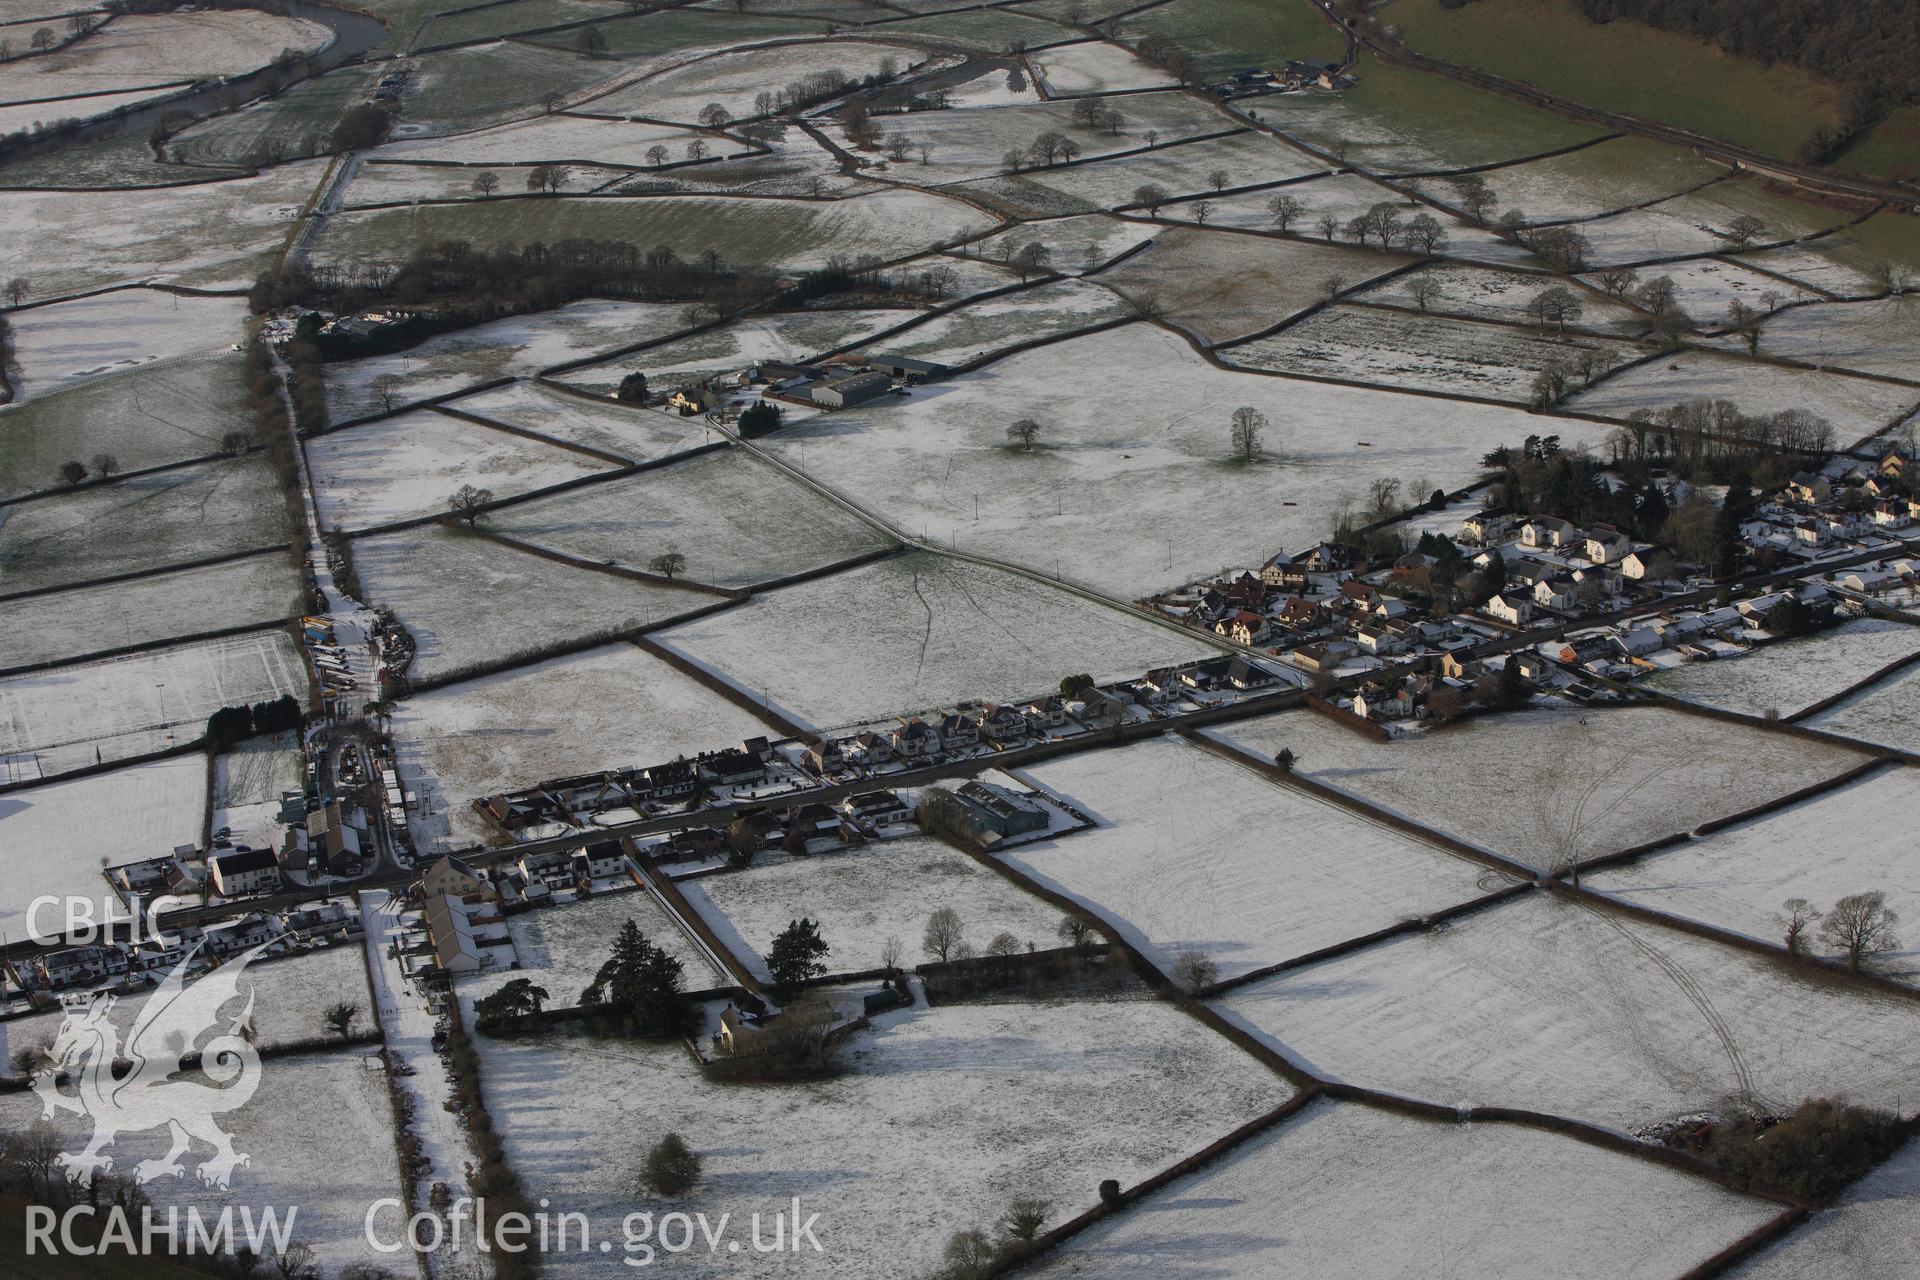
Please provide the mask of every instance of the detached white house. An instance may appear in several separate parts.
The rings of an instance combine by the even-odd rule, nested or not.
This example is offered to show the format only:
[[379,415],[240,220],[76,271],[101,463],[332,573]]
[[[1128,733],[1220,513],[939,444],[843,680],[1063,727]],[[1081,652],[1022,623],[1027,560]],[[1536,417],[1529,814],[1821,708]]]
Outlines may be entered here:
[[1524,626],[1531,620],[1533,609],[1532,602],[1523,596],[1512,596],[1504,594],[1496,594],[1483,605],[1483,611],[1489,616],[1513,626]]
[[1610,526],[1600,524],[1587,532],[1585,544],[1585,558],[1596,564],[1609,564],[1631,552],[1631,542],[1626,534]]
[[1533,548],[1556,549],[1572,545],[1582,540],[1584,535],[1568,521],[1551,516],[1538,516],[1529,520],[1521,527],[1520,540],[1522,545]]
[[1666,547],[1654,546],[1633,550],[1621,559],[1619,567],[1621,573],[1625,578],[1638,581],[1663,580],[1671,577],[1673,570],[1673,555]]

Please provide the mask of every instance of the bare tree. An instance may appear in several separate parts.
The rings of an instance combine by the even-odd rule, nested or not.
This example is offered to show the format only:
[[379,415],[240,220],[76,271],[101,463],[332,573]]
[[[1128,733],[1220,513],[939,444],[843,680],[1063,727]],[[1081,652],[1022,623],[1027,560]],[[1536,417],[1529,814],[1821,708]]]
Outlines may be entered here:
[[351,1002],[342,1001],[328,1005],[323,1011],[323,1022],[334,1034],[343,1040],[349,1038],[352,1033],[352,1027],[359,1014],[359,1006]]
[[1076,950],[1085,951],[1091,946],[1095,933],[1095,929],[1091,921],[1080,915],[1069,913],[1063,915],[1056,929],[1057,936]]
[[1597,274],[1596,279],[1603,291],[1617,299],[1623,299],[1639,280],[1638,271],[1624,267],[1613,267],[1601,271]]
[[1212,203],[1205,199],[1199,199],[1188,206],[1190,214],[1197,225],[1204,226],[1213,211]]
[[1291,223],[1306,211],[1306,206],[1300,198],[1291,194],[1282,194],[1273,197],[1267,201],[1266,207],[1269,214],[1274,220],[1277,230],[1284,234],[1288,231]]
[[17,307],[31,291],[32,287],[31,282],[23,277],[13,277],[6,283],[6,293],[11,305]]
[[1018,147],[1009,149],[1003,153],[1003,168],[1010,173],[1019,173],[1025,165],[1027,157],[1024,150]]
[[90,460],[91,469],[96,474],[103,477],[111,476],[120,470],[120,465],[116,457],[112,453],[101,451],[94,454]]
[[1423,272],[1414,278],[1409,287],[1409,292],[1421,311],[1427,311],[1431,303],[1439,298],[1442,292],[1438,279],[1429,273]]
[[1767,230],[1766,224],[1759,217],[1749,214],[1743,214],[1733,219],[1728,228],[1727,237],[1740,250],[1750,249],[1754,244]]
[[1228,184],[1231,178],[1229,170],[1222,168],[1215,168],[1209,172],[1208,181],[1216,193],[1222,191]]
[[901,966],[904,955],[903,943],[897,935],[890,935],[882,945],[879,956],[881,968],[891,971],[898,970]]
[[672,581],[685,571],[687,562],[685,555],[672,548],[654,557],[648,563],[648,570]]
[[1495,198],[1485,179],[1478,174],[1452,179],[1461,210],[1474,222],[1484,226],[1495,204]]
[[275,1255],[272,1264],[274,1276],[279,1280],[318,1280],[320,1273],[314,1249],[305,1242],[293,1242]]
[[1783,943],[1790,954],[1805,954],[1805,933],[1824,915],[1806,899],[1796,897],[1785,900],[1783,904],[1783,914],[1777,917],[1783,931]]
[[885,144],[885,148],[890,159],[897,163],[905,161],[912,148],[912,140],[905,134],[896,132],[888,136]]
[[1147,208],[1150,216],[1157,216],[1159,208],[1168,200],[1169,194],[1166,189],[1156,184],[1149,183],[1138,186],[1133,193],[1134,203]]
[[469,526],[474,525],[483,513],[485,508],[494,499],[490,489],[468,485],[463,485],[449,500],[449,510]]
[[710,102],[701,108],[697,117],[702,126],[712,130],[721,130],[732,120],[730,114],[724,106],[717,102]]
[[947,962],[962,944],[964,931],[962,923],[956,911],[949,907],[941,907],[930,914],[923,938],[923,952],[943,963]]
[[1023,283],[1032,275],[1044,271],[1051,255],[1050,249],[1042,242],[1036,240],[1022,246],[1008,259],[1008,265],[1018,273]]
[[491,171],[483,171],[475,176],[472,182],[472,189],[483,198],[491,197],[498,190],[499,184],[498,176]]
[[1269,424],[1267,417],[1259,410],[1251,406],[1242,406],[1234,410],[1230,418],[1230,441],[1235,456],[1244,463],[1252,463],[1259,455],[1262,436]]
[[1885,905],[1885,893],[1877,890],[1843,897],[1827,912],[1819,928],[1820,939],[1845,954],[1850,972],[1859,973],[1867,960],[1875,953],[1894,949],[1898,944],[1894,929],[1898,921],[1898,915]]
[[1401,231],[1403,244],[1409,252],[1415,252],[1431,257],[1445,249],[1447,245],[1447,236],[1442,224],[1430,213],[1423,210],[1412,217]]
[[1041,424],[1030,418],[1022,418],[1009,426],[1006,431],[1007,439],[1020,445],[1022,452],[1031,452],[1035,442],[1042,432]]
[[1008,1237],[1024,1244],[1030,1244],[1035,1240],[1045,1223],[1051,1208],[1050,1202],[1034,1198],[1021,1198],[1013,1201],[1001,1223],[1002,1228]]
[[656,168],[664,164],[670,156],[670,149],[665,145],[658,142],[648,147],[645,155],[649,164]]
[[1176,960],[1172,976],[1175,983],[1188,995],[1195,995],[1218,980],[1218,971],[1216,963],[1199,950],[1185,950],[1180,953]]
[[372,380],[370,387],[379,401],[383,411],[390,412],[394,409],[399,392],[405,387],[406,381],[399,373],[387,372],[379,375]]
[[694,139],[687,144],[686,153],[689,160],[702,160],[710,154],[710,149],[703,139]]
[[1324,241],[1331,243],[1341,227],[1341,223],[1336,214],[1330,211],[1323,211],[1316,219],[1315,226]]

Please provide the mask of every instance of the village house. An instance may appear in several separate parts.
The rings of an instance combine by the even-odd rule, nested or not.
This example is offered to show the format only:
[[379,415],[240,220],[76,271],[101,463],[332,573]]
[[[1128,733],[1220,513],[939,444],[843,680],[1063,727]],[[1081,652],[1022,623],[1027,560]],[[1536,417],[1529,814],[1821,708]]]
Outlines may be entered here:
[[1673,577],[1675,559],[1671,548],[1656,545],[1632,550],[1620,560],[1619,569],[1623,577],[1637,581],[1662,581]]
[[426,899],[423,914],[435,968],[445,974],[473,973],[498,963],[495,947],[511,945],[504,918],[494,906],[443,894]]
[[211,883],[216,893],[223,897],[234,898],[278,892],[284,883],[278,860],[274,852],[267,849],[244,849],[212,856],[207,859]]
[[895,751],[891,735],[868,730],[842,742],[844,753],[849,763],[860,768],[871,769],[883,767],[895,758]]
[[1582,541],[1584,536],[1569,521],[1549,516],[1535,516],[1521,526],[1519,542],[1524,546],[1537,549],[1559,549],[1569,547]]
[[1496,594],[1481,607],[1488,616],[1512,626],[1518,627],[1527,625],[1532,618],[1533,604],[1526,596]]
[[272,942],[284,935],[284,928],[277,917],[254,911],[242,917],[214,922],[205,926],[200,941],[205,950],[215,956],[225,957]]
[[928,761],[938,755],[941,749],[941,739],[937,731],[917,717],[890,731],[888,736],[892,751],[903,763],[911,765]]
[[1264,615],[1241,609],[1215,623],[1215,633],[1237,644],[1249,646],[1264,643],[1269,635],[1269,623]]
[[1352,645],[1340,642],[1329,642],[1324,644],[1303,646],[1292,651],[1287,655],[1287,659],[1306,672],[1317,674],[1333,672],[1353,651]]
[[804,761],[807,768],[819,776],[828,777],[839,775],[847,770],[849,763],[841,739],[821,738],[806,746],[804,754]]
[[1264,607],[1269,588],[1262,579],[1243,572],[1229,586],[1224,594],[1224,602],[1229,609],[1258,611]]
[[1804,503],[1815,504],[1827,501],[1832,496],[1832,485],[1823,475],[1803,471],[1795,474],[1787,485],[1787,492],[1793,497]]
[[1021,712],[1010,706],[1000,705],[989,705],[972,712],[972,718],[980,736],[997,747],[1003,748],[1023,741],[1028,735],[1028,721]]
[[1467,517],[1462,524],[1462,535],[1472,543],[1485,546],[1503,539],[1517,521],[1517,514],[1506,508],[1483,510]]
[[574,852],[569,861],[575,884],[589,884],[596,880],[624,875],[626,868],[626,858],[624,850],[616,838],[596,842]]
[[980,731],[975,721],[966,714],[954,712],[943,716],[938,728],[938,741],[941,750],[958,751],[970,750],[980,745]]
[[1350,557],[1344,549],[1331,543],[1321,543],[1313,547],[1299,559],[1308,571],[1316,573],[1330,573],[1348,570],[1350,566]]
[[915,818],[914,806],[897,793],[889,790],[882,790],[848,797],[842,802],[841,809],[849,820],[878,827],[912,822]]
[[683,802],[692,798],[700,788],[701,784],[696,764],[685,760],[676,761],[641,769],[634,777],[632,788],[637,797],[654,804],[669,804]]
[[1560,611],[1571,611],[1577,607],[1578,601],[1574,584],[1570,576],[1558,576],[1539,580],[1530,594],[1533,602],[1540,607]]
[[1370,686],[1354,696],[1353,707],[1354,713],[1368,720],[1383,721],[1406,719],[1414,714],[1414,701],[1410,692],[1404,687],[1389,689],[1379,686]]
[[1272,589],[1298,591],[1305,590],[1310,584],[1310,574],[1304,564],[1296,563],[1290,556],[1277,555],[1263,566],[1260,575],[1263,582]]
[[1603,524],[1595,526],[1587,531],[1584,547],[1585,558],[1596,564],[1610,564],[1631,551],[1631,540],[1626,534],[1611,526]]
[[[726,853],[730,847],[729,834],[713,827],[691,827],[674,832],[662,846],[656,846],[656,857],[664,861],[703,861]],[[739,820],[748,832],[757,832],[763,837],[772,829],[780,826],[777,820],[765,813],[744,815]]]
[[1028,723],[1030,731],[1036,735],[1043,735],[1048,731],[1064,727],[1067,719],[1064,699],[1058,695],[1052,695],[1029,704],[1021,709]]
[[417,883],[418,896],[423,899],[436,896],[449,895],[464,897],[471,896],[490,896],[492,892],[491,884],[481,876],[479,872],[463,859],[450,855],[444,855],[432,864]]
[[739,748],[732,748],[719,751],[699,753],[696,762],[698,769],[710,784],[717,786],[748,786],[765,781],[768,775],[768,765],[761,755]]
[[1283,624],[1299,630],[1310,630],[1324,624],[1327,612],[1319,602],[1300,595],[1288,596],[1279,611],[1278,620]]
[[123,949],[111,945],[95,944],[44,953],[34,958],[33,967],[41,983],[52,988],[102,981],[107,978],[127,974],[131,962]]
[[1362,651],[1374,656],[1383,656],[1398,652],[1402,647],[1401,643],[1381,625],[1369,623],[1355,627],[1353,633],[1354,641]]

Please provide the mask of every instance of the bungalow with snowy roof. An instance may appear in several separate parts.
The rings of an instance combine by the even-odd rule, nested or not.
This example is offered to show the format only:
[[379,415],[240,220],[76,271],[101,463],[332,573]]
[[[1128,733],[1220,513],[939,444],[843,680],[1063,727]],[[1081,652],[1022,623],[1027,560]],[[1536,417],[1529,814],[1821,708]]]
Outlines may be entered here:
[[849,820],[875,826],[883,826],[912,822],[916,816],[914,806],[899,794],[890,790],[881,790],[847,797],[840,806],[843,813]]

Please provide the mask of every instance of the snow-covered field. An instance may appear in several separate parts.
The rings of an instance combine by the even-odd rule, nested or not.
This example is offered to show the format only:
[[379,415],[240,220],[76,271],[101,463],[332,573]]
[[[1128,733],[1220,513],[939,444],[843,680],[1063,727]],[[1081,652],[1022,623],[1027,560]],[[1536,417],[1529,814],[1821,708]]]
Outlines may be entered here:
[[1914,1141],[1842,1194],[1835,1203],[1783,1241],[1727,1274],[1738,1280],[1901,1280],[1910,1275],[1915,1257],[1920,1255],[1920,1217],[1913,1210],[1920,1197],[1920,1141]]
[[[530,1197],[551,1197],[554,1211],[583,1211],[606,1233],[638,1206],[630,1184],[645,1149],[663,1133],[678,1132],[706,1161],[699,1206],[713,1222],[726,1212],[741,1235],[756,1210],[770,1238],[772,1213],[798,1195],[824,1252],[753,1255],[756,1273],[876,1280],[931,1274],[952,1232],[991,1226],[1016,1196],[1049,1200],[1055,1223],[1090,1207],[1103,1177],[1128,1186],[1286,1100],[1288,1086],[1218,1037],[1197,1033],[1193,1022],[1163,1003],[1003,1004],[920,1008],[882,1015],[872,1031],[856,1035],[843,1055],[844,1073],[825,1081],[745,1088],[702,1077],[680,1045],[561,1036],[480,1041],[488,1104]],[[575,1252],[543,1259],[552,1274],[604,1275],[605,1259]],[[700,1251],[662,1261],[682,1270],[726,1265],[725,1246],[717,1261]]]
[[1841,211],[1772,196],[1753,183],[1729,181],[1639,209],[1580,224],[1576,228],[1593,245],[1590,261],[1597,265],[1651,262],[1661,258],[1722,253],[1734,246],[1727,232],[1733,220],[1747,213],[1761,218],[1765,226],[1757,240],[1768,244],[1835,228],[1850,219]]
[[[1448,1275],[1603,1280],[1632,1275],[1678,1275],[1778,1214],[1779,1208],[1651,1163],[1552,1134],[1508,1124],[1438,1124],[1351,1104],[1322,1101],[1241,1146],[1214,1163],[1076,1237],[1031,1273],[1049,1278],[1153,1276],[1167,1280],[1259,1280],[1279,1276],[1415,1277]],[[1516,1204],[1553,1205],[1551,1230],[1514,1229]]]
[[611,469],[612,464],[579,452],[545,444],[428,410],[420,410],[313,438],[305,446],[320,517],[326,528],[365,528],[447,511],[449,499],[466,484],[489,490],[496,499],[528,492]]
[[[1439,295],[1429,299],[1428,309],[1436,313],[1525,325],[1533,323],[1528,311],[1531,300],[1554,284],[1540,275],[1484,267],[1438,264],[1405,273],[1360,292],[1358,299],[1415,309],[1419,306],[1413,291],[1418,281],[1433,281]],[[1631,308],[1588,293],[1580,296],[1583,313],[1580,323],[1586,329],[1632,332],[1644,327],[1645,319]]]
[[632,116],[684,123],[696,123],[704,106],[716,102],[733,117],[754,116],[756,94],[767,89],[779,89],[818,73],[837,71],[856,82],[878,72],[885,61],[903,69],[927,55],[912,46],[863,41],[809,41],[731,52],[694,61],[576,104],[581,109],[604,115]]
[[969,252],[986,259],[1006,262],[1025,245],[1037,242],[1048,248],[1050,269],[1068,274],[1096,268],[1136,245],[1152,238],[1157,229],[1150,225],[1127,221],[1105,214],[1080,214],[1018,225],[967,247]]
[[110,454],[121,473],[211,456],[220,451],[220,441],[230,432],[248,432],[254,425],[247,394],[244,357],[226,350],[224,341],[218,350],[140,365],[122,373],[34,397],[26,404],[0,411],[0,473],[9,492],[63,486],[62,468],[69,461],[80,461],[93,473],[97,454]]
[[1325,299],[1334,288],[1349,288],[1406,264],[1403,257],[1308,242],[1180,227],[1158,235],[1153,246],[1100,276],[1101,281],[1134,297],[1154,296],[1167,319],[1211,342],[1228,341],[1278,325],[1296,313]]
[[[990,188],[1020,203],[1032,205],[1035,212],[1074,212],[1136,205],[1136,190],[1143,185],[1157,185],[1174,196],[1207,193],[1224,187],[1271,183],[1326,172],[1326,164],[1262,133],[1246,132],[1227,137],[1163,146],[1142,154],[1064,167],[1027,169],[1015,178],[999,180]],[[1226,182],[1215,181],[1216,171],[1227,174]]]
[[154,569],[278,544],[287,537],[284,507],[271,467],[261,456],[251,455],[131,478],[4,508],[9,514],[0,527],[0,593],[81,583],[106,576]]
[[16,233],[0,243],[0,276],[30,280],[30,297],[42,298],[127,282],[155,281],[207,288],[246,288],[292,230],[294,220],[328,167],[325,159],[280,165],[252,178],[156,190],[0,191],[0,221]]
[[[1873,890],[1885,891],[1889,905],[1906,920],[1920,919],[1920,867],[1911,856],[1911,817],[1920,810],[1920,780],[1911,769],[1893,767],[1778,813],[1713,834],[1629,866],[1596,873],[1585,880],[1587,886],[1660,911],[1697,919],[1773,943],[1781,940],[1782,903],[1802,897],[1823,911],[1842,896]],[[1910,927],[1897,931],[1905,946],[1878,962],[1910,981],[1920,969],[1920,943]],[[1833,952],[1810,931],[1805,944],[1814,953]]]
[[1913,380],[1920,375],[1920,309],[1909,297],[1850,303],[1833,303],[1796,308],[1771,318],[1762,331],[1762,352],[1805,362]]
[[566,382],[600,394],[611,394],[628,372],[645,372],[652,388],[667,389],[747,367],[763,360],[803,362],[915,319],[916,311],[904,309],[784,312],[755,316],[562,375]]
[[1170,86],[1176,83],[1175,78],[1163,69],[1145,61],[1124,46],[1106,41],[1088,41],[1046,49],[1030,58],[1053,96],[1061,97]]
[[290,693],[305,703],[309,684],[299,651],[285,631],[272,630],[148,651],[122,657],[0,679],[0,755],[36,754],[47,775],[92,765],[97,757],[112,760],[151,752],[201,737],[207,718],[222,707],[254,704]]
[[1910,1001],[1805,977],[1740,950],[1545,895],[1534,896],[1413,936],[1241,988],[1218,1002],[1223,1012],[1321,1074],[1447,1105],[1501,1105],[1551,1112],[1626,1130],[1716,1105],[1729,1095],[1750,1092],[1767,1105],[1791,1110],[1803,1097],[1844,1095],[1859,1104],[1891,1108],[1920,1091],[1920,1064],[1906,1048],[1920,1032],[1920,1010]]
[[515,977],[526,977],[549,990],[548,1003],[556,1007],[574,1006],[609,957],[616,936],[630,918],[647,940],[663,949],[683,964],[682,989],[690,991],[710,989],[726,981],[650,893],[639,889],[604,892],[586,900],[554,905],[508,918],[518,969],[463,980],[460,989],[463,1000],[485,996]]
[[1766,415],[1787,408],[1803,409],[1830,422],[1841,445],[1885,428],[1906,416],[1920,401],[1916,388],[1865,379],[1836,372],[1797,369],[1756,363],[1731,355],[1701,351],[1677,352],[1619,375],[1564,402],[1569,409],[1624,418],[1639,408],[1657,412],[1696,399],[1728,400],[1747,414]]
[[[1691,261],[1659,264],[1641,270],[1641,281],[1663,277],[1673,281],[1675,302],[1695,323],[1711,328],[1729,323],[1729,307],[1736,301],[1763,313],[1783,304],[1813,301],[1816,295],[1789,282],[1747,268],[1737,263],[1713,258],[1704,258]],[[1786,354],[1779,351],[1762,346],[1765,354]],[[1802,308],[1783,313],[1788,316],[1802,314]],[[1588,280],[1598,288],[1598,280]]]
[[768,852],[755,867],[682,883],[682,892],[721,931],[732,930],[734,951],[746,957],[764,957],[776,936],[798,917],[812,918],[832,950],[824,961],[834,973],[858,972],[881,967],[881,952],[891,937],[901,942],[902,963],[910,967],[928,958],[921,945],[930,913],[951,907],[961,917],[965,939],[979,953],[1002,931],[1041,950],[1061,945],[1055,933],[1060,913],[934,837],[916,836],[804,857]]
[[88,118],[174,92],[180,87],[145,87],[119,93],[93,93],[81,98],[58,98],[42,102],[0,106],[0,135],[33,130],[59,121]]
[[[1307,383],[1213,368],[1174,334],[1140,323],[1015,354],[980,371],[882,402],[796,424],[765,442],[808,470],[908,526],[970,551],[994,555],[1133,599],[1233,566],[1257,565],[1282,549],[1298,551],[1325,537],[1342,500],[1363,501],[1367,480],[1378,475],[1421,481],[1419,491],[1461,487],[1477,479],[1485,452],[1539,432],[1538,421],[1514,409],[1401,397],[1384,391]],[[1229,435],[1231,413],[1239,406],[1255,406],[1270,419],[1261,460],[1250,467],[1234,460]],[[1043,429],[1031,454],[1009,446],[1005,429],[1025,416]],[[1570,443],[1599,435],[1568,421],[1556,424]],[[1224,517],[1222,513],[1254,511],[1258,518]]]
[[0,603],[0,668],[20,666],[256,622],[268,622],[291,616],[300,604],[297,582],[284,554],[267,553],[218,565],[155,575],[130,582],[60,592]]
[[1842,703],[1805,721],[1808,726],[1854,737],[1870,742],[1911,751],[1920,751],[1920,723],[1915,718],[1920,709],[1920,668],[1909,667],[1888,680],[1877,684]]
[[1696,662],[1656,673],[1645,682],[1646,686],[1693,701],[1755,716],[1777,711],[1782,718],[1838,693],[1890,663],[1920,649],[1920,628],[1890,620],[1860,618],[1814,636],[1772,643],[1735,658]]
[[[145,1187],[163,1225],[168,1206],[196,1206],[204,1222],[213,1223],[225,1208],[245,1203],[257,1216],[265,1205],[275,1207],[282,1221],[293,1211],[291,1239],[311,1245],[324,1274],[332,1278],[351,1263],[390,1268],[394,1255],[377,1252],[367,1241],[364,1223],[373,1201],[400,1196],[400,1176],[386,1079],[363,1064],[363,1050],[346,1050],[272,1059],[262,1064],[257,1091],[243,1107],[219,1115],[218,1123],[233,1135],[234,1148],[251,1159],[233,1172],[230,1189],[205,1187],[194,1171],[210,1150],[198,1144],[182,1161],[184,1177],[156,1179]],[[111,1148],[116,1172],[131,1169],[142,1159],[163,1157],[170,1142],[162,1126],[142,1133],[122,1132]],[[0,1094],[0,1127],[25,1128],[39,1112],[39,1100],[31,1094]],[[60,1121],[64,1150],[84,1147],[90,1123],[82,1118]],[[379,1221],[383,1239],[404,1238],[403,1214],[389,1209]],[[356,992],[364,997],[364,978]]]
[[1226,979],[1483,895],[1508,883],[1503,876],[1251,772],[1177,739],[1163,738],[1122,750],[1083,753],[1033,770],[1038,780],[1102,822],[1096,830],[1008,851],[1003,858],[1094,909],[1169,973],[1182,951],[1202,951]]
[[587,637],[628,630],[714,603],[712,596],[567,565],[470,534],[431,526],[357,541],[353,558],[368,604],[390,606],[418,644],[409,675],[429,679]]
[[[1382,744],[1303,709],[1236,723],[1213,733],[1268,760],[1285,746],[1296,753],[1301,774],[1536,868],[1592,858],[1725,816],[1843,772],[1861,760],[1857,754],[1781,735],[1650,707],[1590,712],[1559,706],[1468,721],[1461,726]],[[1489,779],[1513,802],[1488,804]],[[1577,808],[1581,820],[1570,836],[1566,821]]]
[[[1496,206],[1489,219],[1510,210],[1519,210],[1530,224],[1590,217],[1675,195],[1723,177],[1726,171],[1694,156],[1686,149],[1624,135],[1563,155],[1495,168],[1479,174],[1495,198]],[[1435,199],[1457,206],[1459,195],[1458,185],[1445,179],[1422,179],[1409,184]]]
[[393,402],[400,404],[446,394],[508,376],[528,376],[541,369],[628,344],[663,337],[685,327],[684,308],[673,304],[593,300],[574,303],[548,312],[496,321],[434,337],[404,352],[326,366],[329,410],[336,420],[379,412],[384,406],[374,381],[392,374],[401,380]]
[[525,380],[454,401],[446,407],[637,461],[650,460],[700,444],[706,435],[703,422],[607,399],[591,399],[533,380]]
[[14,380],[15,404],[96,378],[181,356],[222,349],[241,337],[248,307],[243,297],[188,297],[158,290],[123,290],[21,312],[14,317],[12,356],[20,372]]
[[795,588],[758,596],[740,608],[669,629],[655,638],[809,722],[824,727],[872,720],[972,699],[1011,701],[1047,692],[1065,675],[1084,671],[1104,680],[1207,656],[1215,651],[1201,641],[1013,573],[923,553],[896,557]]
[[[384,205],[460,201],[478,203],[505,196],[526,196],[528,179],[535,173],[533,165],[492,169],[459,165],[393,162],[361,165],[355,172],[342,200],[342,209],[361,210]],[[589,193],[630,177],[630,169],[570,164],[560,166],[563,190]],[[488,197],[475,189],[474,183],[482,172],[490,172],[498,185],[495,196]]]
[[[71,45],[36,56],[21,57],[0,66],[0,101],[10,102],[106,92],[238,75],[265,65],[286,49],[298,54],[315,52],[332,39],[330,29],[317,22],[247,10],[216,10],[202,13],[126,14]],[[16,53],[26,52],[26,39],[14,41]]]
[[391,142],[371,153],[371,159],[507,165],[575,161],[635,167],[651,164],[645,152],[654,144],[666,144],[678,157],[686,142],[698,134],[666,125],[555,115],[457,135]]
[[766,725],[634,646],[620,643],[427,693],[402,703],[391,715],[404,776],[412,788],[432,779],[421,799],[440,818],[415,821],[416,840],[450,828],[457,846],[486,840],[490,831],[469,804],[476,798],[554,778],[614,767],[658,764],[698,750],[717,749],[766,732]]
[[[113,864],[168,854],[179,844],[198,844],[206,801],[206,761],[203,755],[189,754],[72,781],[57,782],[0,796],[0,929],[13,940],[26,936],[30,902],[43,895],[84,897],[98,904],[111,897],[119,917],[118,900],[100,873],[103,858]],[[57,905],[43,911],[36,925],[43,930],[58,931],[62,913]]]
[[1228,363],[1267,370],[1364,381],[1386,386],[1459,393],[1528,404],[1535,375],[1552,366],[1570,366],[1585,350],[1606,349],[1618,364],[1639,354],[1625,344],[1575,336],[1562,340],[1543,335],[1439,316],[1410,315],[1342,305],[1324,310],[1277,334],[1220,352]]
[[[1167,140],[1215,131],[1231,126],[1218,113],[1180,93],[1134,95],[1112,104],[1125,117],[1116,129],[1090,128],[1073,120],[1071,103],[1026,100],[977,109],[920,112],[879,118],[882,136],[904,135],[913,146],[904,161],[888,163],[883,173],[922,185],[934,185],[977,179],[1007,172],[1007,153],[1027,149],[1038,136],[1051,131],[1065,134],[1087,158],[1145,146],[1145,132],[1151,129]],[[822,133],[850,150],[854,147],[837,120],[820,122]],[[924,165],[918,153],[922,145],[928,152]],[[870,153],[878,161],[883,153]]]
[[212,831],[227,829],[234,841],[260,848],[279,848],[285,831],[277,819],[283,793],[302,791],[305,757],[295,733],[289,731],[248,738],[214,758]]
[[586,559],[644,571],[654,558],[674,548],[686,557],[684,576],[695,582],[737,589],[821,567],[886,547],[890,540],[877,529],[747,451],[735,448],[507,509],[491,520],[493,527],[510,536]]
[[1085,281],[1068,280],[978,302],[900,334],[877,341],[872,346],[889,354],[913,357],[954,366],[985,357],[996,350],[1035,339],[1047,334],[1073,332],[1125,316],[1129,310],[1124,301],[1110,290]]

